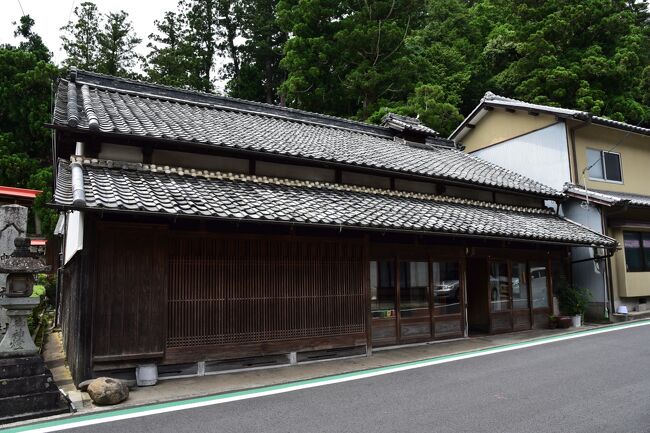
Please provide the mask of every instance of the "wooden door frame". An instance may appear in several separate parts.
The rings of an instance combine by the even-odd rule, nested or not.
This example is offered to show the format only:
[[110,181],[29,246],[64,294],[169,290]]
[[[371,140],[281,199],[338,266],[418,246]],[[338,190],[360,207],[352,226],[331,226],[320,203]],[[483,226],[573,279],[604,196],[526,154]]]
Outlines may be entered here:
[[[429,275],[430,299],[431,338],[436,340],[436,335],[435,326],[437,322],[451,321],[455,319],[460,321],[461,334],[465,337],[467,333],[466,312],[467,308],[466,301],[466,257],[448,257],[431,255],[429,258]],[[460,300],[459,313],[444,315],[435,315],[435,305],[433,289],[432,268],[434,262],[454,262],[458,264],[459,274],[459,284]]]
[[[370,262],[375,262],[377,267],[377,277],[378,285],[381,280],[381,268],[378,264],[382,261],[388,261],[392,262],[394,267],[396,268],[396,259],[389,257],[378,257],[371,255],[367,257],[366,266],[369,270]],[[394,341],[386,344],[381,340],[378,345],[395,345],[399,344],[398,333],[397,295],[398,294],[394,292],[395,299],[394,304],[395,314],[394,318],[389,318],[394,321],[395,333]],[[368,313],[370,320],[368,327],[372,328],[374,320],[383,320],[385,318],[374,318],[372,315],[372,301],[371,297],[370,284],[368,284],[368,298],[369,302]],[[394,271],[394,291],[396,292],[397,288],[397,268]],[[372,338],[372,330],[370,333],[370,338]],[[368,272],[368,281],[369,279],[369,271]]]
[[429,255],[426,259],[409,258],[405,258],[398,256],[396,263],[397,268],[401,268],[401,263],[406,262],[406,263],[413,262],[422,262],[427,264],[427,296],[428,306],[427,310],[429,315],[428,319],[429,327],[429,336],[416,337],[405,341],[402,337],[402,332],[401,328],[402,322],[401,297],[400,273],[399,269],[396,273],[396,279],[397,277],[396,286],[397,293],[396,295],[399,300],[399,308],[397,311],[398,325],[398,344],[405,344],[423,341],[430,341],[433,337],[432,321],[433,317],[432,313],[431,294],[431,259]]

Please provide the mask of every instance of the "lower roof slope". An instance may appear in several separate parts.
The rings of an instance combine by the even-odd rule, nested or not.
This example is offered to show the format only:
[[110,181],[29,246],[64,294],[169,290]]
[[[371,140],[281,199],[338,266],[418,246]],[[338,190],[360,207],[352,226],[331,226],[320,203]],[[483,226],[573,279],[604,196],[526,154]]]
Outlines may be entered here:
[[610,206],[617,205],[626,205],[638,207],[650,207],[650,196],[631,193],[587,189],[581,186],[569,183],[566,183],[564,189],[566,194],[573,197],[588,199]]
[[[616,241],[556,215],[548,209],[517,207],[448,197],[344,185],[191,170],[134,163],[93,160],[73,157],[72,163],[60,159],[54,201],[55,205],[66,208],[143,212],[162,215],[201,216],[210,218],[326,225],[341,227],[463,235],[593,246],[612,248],[616,246]],[[78,200],[80,184],[83,189],[84,200]],[[73,195],[73,184],[78,192]],[[72,169],[77,177],[73,179]]]

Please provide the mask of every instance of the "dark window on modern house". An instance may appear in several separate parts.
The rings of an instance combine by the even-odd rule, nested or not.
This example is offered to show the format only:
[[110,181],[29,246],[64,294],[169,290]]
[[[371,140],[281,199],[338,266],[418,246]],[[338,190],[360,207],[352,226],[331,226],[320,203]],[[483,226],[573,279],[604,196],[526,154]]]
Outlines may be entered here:
[[650,232],[626,232],[624,234],[624,243],[626,266],[627,272],[650,272]]
[[587,149],[587,160],[589,175],[590,179],[608,180],[606,181],[622,182],[622,174],[620,158],[620,154],[616,153],[593,149]]

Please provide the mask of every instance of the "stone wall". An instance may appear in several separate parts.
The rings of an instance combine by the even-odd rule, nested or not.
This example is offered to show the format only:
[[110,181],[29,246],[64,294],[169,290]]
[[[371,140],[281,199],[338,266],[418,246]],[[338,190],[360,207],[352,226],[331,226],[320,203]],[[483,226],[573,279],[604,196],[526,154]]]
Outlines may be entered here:
[[[0,207],[0,256],[5,254],[9,255],[15,250],[14,242],[15,238],[21,236],[25,236],[27,228],[28,208],[18,205],[5,205]],[[4,308],[0,308],[0,338],[4,335],[8,320],[7,320]],[[6,286],[6,274],[0,274],[0,297]]]

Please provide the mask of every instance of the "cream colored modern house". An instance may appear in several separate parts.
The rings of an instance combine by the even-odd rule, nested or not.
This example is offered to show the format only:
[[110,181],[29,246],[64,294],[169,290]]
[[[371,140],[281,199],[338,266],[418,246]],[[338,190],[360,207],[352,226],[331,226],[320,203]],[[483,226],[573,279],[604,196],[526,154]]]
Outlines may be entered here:
[[592,292],[592,301],[588,313],[591,318],[609,318],[612,312],[620,311],[625,306],[631,314],[646,311],[646,300],[650,305],[650,129],[611,120],[582,111],[528,103],[495,95],[489,91],[474,110],[458,127],[449,138],[465,146],[466,152],[508,168],[540,182],[565,191],[568,199],[560,205],[559,212],[573,220],[617,239],[622,248],[611,257],[600,258],[605,254],[586,248],[574,248],[571,260],[571,279],[573,284],[589,288]]

